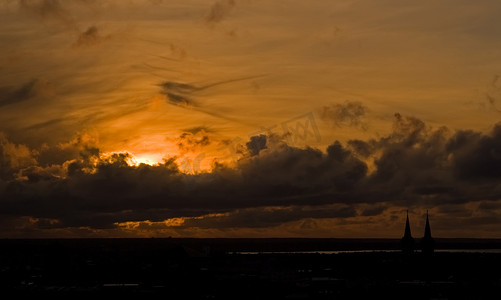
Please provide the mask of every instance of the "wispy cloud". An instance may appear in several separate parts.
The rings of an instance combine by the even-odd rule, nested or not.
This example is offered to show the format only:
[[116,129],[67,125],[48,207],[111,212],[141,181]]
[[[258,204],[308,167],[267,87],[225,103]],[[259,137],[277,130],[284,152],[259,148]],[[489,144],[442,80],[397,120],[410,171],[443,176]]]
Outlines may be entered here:
[[209,25],[214,25],[224,20],[231,13],[234,8],[236,4],[236,0],[217,0],[211,7],[208,14],[206,15],[205,20]]
[[58,0],[20,0],[19,3],[21,10],[43,19],[53,19],[57,20],[61,22],[67,26],[73,29],[77,28],[76,22],[67,9],[65,9],[62,2]]
[[90,27],[79,35],[77,40],[74,44],[75,47],[87,47],[97,45],[111,38],[111,35],[109,35],[103,36],[100,32],[99,28],[96,26],[90,26]]
[[[167,81],[160,84],[161,88],[161,93],[166,95],[167,103],[200,112],[217,118],[226,120],[237,123],[246,123],[228,114],[220,113],[224,109],[209,108],[201,101],[198,99],[203,98],[201,92],[220,86],[228,85],[232,83],[249,80],[266,76],[264,75],[258,75],[225,80],[203,85],[198,85],[187,83],[171,81]],[[255,123],[250,126],[256,127]]]
[[2,106],[14,104],[26,101],[31,99],[38,98],[42,98],[51,96],[52,92],[52,88],[50,84],[44,80],[38,79],[34,79],[18,87],[0,87],[0,107]]

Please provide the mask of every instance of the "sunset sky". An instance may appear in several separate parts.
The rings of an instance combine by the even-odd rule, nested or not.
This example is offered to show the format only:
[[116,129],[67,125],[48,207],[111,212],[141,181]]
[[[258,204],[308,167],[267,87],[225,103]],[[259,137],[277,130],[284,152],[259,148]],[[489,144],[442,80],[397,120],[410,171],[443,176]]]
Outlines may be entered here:
[[422,238],[427,209],[434,237],[501,237],[501,2],[496,0],[465,1],[333,0],[300,1],[296,0],[0,0],[0,237],[372,237],[401,238],[408,209],[413,236]]

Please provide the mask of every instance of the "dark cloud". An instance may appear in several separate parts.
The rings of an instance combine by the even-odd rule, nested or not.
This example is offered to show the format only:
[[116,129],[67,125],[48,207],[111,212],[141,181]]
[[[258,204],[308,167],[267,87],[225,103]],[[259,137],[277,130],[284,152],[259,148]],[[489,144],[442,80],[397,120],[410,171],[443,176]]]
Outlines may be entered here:
[[[173,105],[193,110],[218,118],[237,123],[245,123],[240,120],[221,113],[219,109],[204,107],[203,103],[195,98],[202,97],[201,92],[205,92],[207,96],[207,90],[228,84],[252,79],[261,77],[264,75],[254,76],[244,77],[216,82],[204,85],[198,85],[172,81],[166,81],[160,84],[161,89],[161,93],[167,95],[167,103]],[[255,127],[255,124],[245,124]]]
[[365,141],[359,140],[352,140],[348,141],[348,144],[353,151],[357,154],[365,158],[369,157],[370,155],[374,153],[374,145]]
[[0,87],[0,107],[7,105],[15,104],[21,102],[35,98],[40,98],[49,97],[52,93],[52,89],[51,85],[47,82],[43,80],[39,79],[33,79],[22,85],[18,87]]
[[97,26],[90,26],[88,29],[83,32],[80,33],[77,40],[74,44],[75,47],[88,47],[96,45],[110,39],[112,37],[109,35],[103,36]]
[[497,124],[494,128],[491,135],[488,136],[470,131],[460,131],[451,139],[447,145],[447,150],[455,155],[452,158],[454,165],[455,174],[462,179],[475,180],[479,180],[483,181],[490,178],[501,178],[501,124]]
[[200,87],[197,87],[191,84],[175,82],[171,81],[167,81],[161,84],[162,89],[162,93],[167,96],[167,100],[170,104],[186,106],[197,106],[197,104],[193,98],[193,93],[201,89]]
[[[128,162],[130,158],[126,153],[118,154],[98,159],[99,150],[91,147],[82,147],[82,153],[67,165],[67,174],[65,178],[58,178],[47,176],[34,177],[37,169],[30,169],[29,177],[33,180],[12,181],[4,188],[0,213],[8,215],[29,215],[36,218],[58,219],[58,226],[89,226],[99,228],[112,227],[115,222],[151,220],[156,219],[160,220],[171,217],[182,217],[266,206],[299,205],[316,205],[333,202],[329,199],[321,199],[309,197],[311,193],[315,194],[315,188],[324,188],[331,183],[319,181],[316,187],[311,184],[329,172],[329,167],[322,166],[322,161],[329,162],[331,166],[349,170],[351,162],[349,158],[335,161],[317,150],[309,149],[305,150],[284,146],[283,148],[265,155],[258,155],[244,163],[236,169],[221,166],[211,173],[196,175],[181,174],[172,159],[159,166],[130,166]],[[304,168],[312,162],[312,169],[319,169],[318,175],[310,174],[311,170]],[[349,172],[341,172],[332,176],[346,176]]]
[[480,201],[478,208],[482,210],[488,210],[492,211],[497,210],[501,210],[501,202],[493,201],[482,201],[481,203]]
[[253,156],[258,155],[261,150],[266,149],[267,137],[264,135],[261,135],[257,136],[253,136],[251,137],[249,142],[246,143],[247,148],[249,151],[251,156]]
[[386,205],[377,203],[379,204],[374,204],[364,205],[359,209],[361,210],[360,215],[365,216],[375,216],[379,215],[388,208]]
[[[115,228],[117,223],[132,221],[160,222],[172,218],[183,218],[181,228],[217,228],[268,227],[296,221],[309,220],[309,224],[323,218],[374,218],[385,214],[389,207],[408,207],[415,210],[430,209],[439,216],[448,212],[455,212],[465,223],[483,227],[499,219],[501,164],[501,123],[494,126],[489,134],[464,130],[454,132],[445,128],[431,128],[418,119],[396,114],[392,133],[379,139],[350,141],[347,146],[335,141],[324,151],[311,148],[298,148],[282,143],[275,143],[272,136],[254,136],[247,144],[249,154],[236,161],[236,166],[217,165],[211,173],[187,174],[180,171],[174,158],[167,158],[164,163],[155,166],[130,164],[131,156],[126,153],[117,153],[110,156],[103,155],[91,137],[83,135],[68,143],[35,151],[25,146],[12,143],[3,135],[0,139],[0,214],[14,220],[27,216],[40,221],[29,223],[38,228],[70,228],[85,227],[98,229]],[[205,130],[194,130],[181,135],[184,149],[202,147],[211,141],[204,138]]]
[[241,209],[223,214],[210,215],[202,218],[189,218],[180,226],[187,227],[214,228],[227,228],[250,227],[254,228],[276,226],[285,223],[309,218],[313,219],[324,218],[342,218],[353,217],[357,215],[356,211],[353,206],[343,205],[333,205],[329,206],[320,206],[316,207],[302,206],[280,207],[265,207]]
[[350,101],[348,100],[341,104],[334,104],[327,106],[323,107],[320,115],[323,120],[328,122],[336,126],[341,127],[345,126],[356,127],[366,130],[368,125],[365,119],[366,115],[368,111],[367,107],[358,101]]
[[208,24],[213,25],[218,23],[222,21],[231,13],[234,8],[236,4],[236,0],[219,0],[212,5],[209,12],[206,17],[205,20]]
[[166,81],[160,84],[161,89],[161,93],[167,95],[167,99],[168,103],[175,105],[180,105],[186,107],[195,107],[200,105],[195,99],[198,93],[202,91],[210,89],[219,86],[240,81],[243,81],[252,79],[262,77],[262,75],[225,80],[203,85],[198,85],[186,83],[171,81]]

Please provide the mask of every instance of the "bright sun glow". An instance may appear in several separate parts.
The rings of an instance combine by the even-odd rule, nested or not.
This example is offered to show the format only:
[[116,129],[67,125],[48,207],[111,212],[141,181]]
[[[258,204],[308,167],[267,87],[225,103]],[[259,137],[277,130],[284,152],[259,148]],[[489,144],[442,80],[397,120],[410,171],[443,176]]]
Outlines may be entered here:
[[160,154],[149,153],[147,154],[143,154],[133,155],[133,158],[131,163],[134,165],[144,164],[151,165],[156,165],[163,162],[163,156]]
[[113,155],[120,154],[125,154],[129,155],[126,161],[128,165],[133,166],[137,166],[141,164],[153,165],[157,165],[161,163],[163,163],[163,158],[165,157],[161,154],[159,153],[155,153],[135,154],[130,152],[124,151],[116,151],[112,152],[107,152],[102,154],[100,158],[105,159],[112,157]]

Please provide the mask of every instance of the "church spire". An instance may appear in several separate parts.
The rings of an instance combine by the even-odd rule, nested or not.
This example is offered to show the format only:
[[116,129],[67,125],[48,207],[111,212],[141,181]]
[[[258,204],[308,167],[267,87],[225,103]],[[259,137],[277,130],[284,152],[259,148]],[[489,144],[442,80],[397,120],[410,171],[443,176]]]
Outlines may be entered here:
[[412,238],[410,226],[408,212],[408,211],[407,209],[406,222],[404,234],[404,237],[402,238]]
[[429,220],[428,210],[427,209],[426,222],[425,229],[424,238],[431,238],[431,231],[430,227]]
[[405,228],[404,235],[401,240],[402,253],[409,254],[414,252],[414,240],[411,234],[410,224],[409,220],[408,211],[407,209],[406,223]]
[[425,254],[432,254],[434,251],[434,240],[431,235],[431,228],[429,222],[429,218],[428,211],[427,209],[426,222],[424,236],[421,241],[422,252]]

